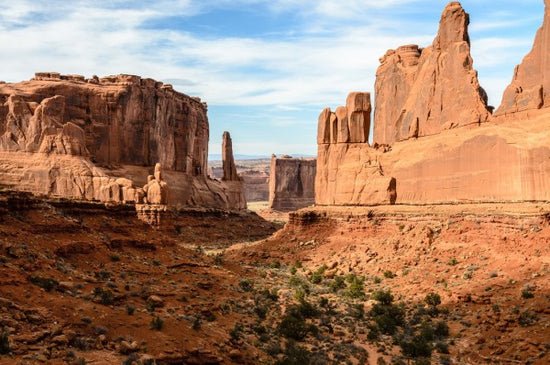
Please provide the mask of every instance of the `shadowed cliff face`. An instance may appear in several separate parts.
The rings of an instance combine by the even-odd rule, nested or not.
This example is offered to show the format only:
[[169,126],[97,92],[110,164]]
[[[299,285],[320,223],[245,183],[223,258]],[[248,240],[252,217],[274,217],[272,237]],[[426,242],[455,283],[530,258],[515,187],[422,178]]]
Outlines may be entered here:
[[381,63],[376,76],[376,106],[374,126],[374,142],[380,144],[392,144],[397,141],[440,133],[443,130],[487,121],[490,115],[487,105],[487,97],[485,92],[480,86],[470,53],[470,43],[468,32],[469,16],[458,2],[450,2],[444,10],[441,17],[439,31],[432,46],[422,49],[415,45],[404,46],[387,52],[381,59]]
[[287,157],[278,158],[272,155],[271,162],[269,185],[269,208],[284,211],[295,210],[312,205],[315,201],[315,185],[316,167],[317,161],[314,159],[298,159]]

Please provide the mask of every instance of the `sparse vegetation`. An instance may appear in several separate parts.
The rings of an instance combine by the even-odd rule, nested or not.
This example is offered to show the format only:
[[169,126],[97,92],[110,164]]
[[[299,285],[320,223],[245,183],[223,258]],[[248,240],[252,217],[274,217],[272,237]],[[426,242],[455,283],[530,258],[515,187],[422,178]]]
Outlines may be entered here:
[[3,329],[0,332],[0,354],[3,355],[9,354],[11,351],[8,332]]
[[151,329],[160,331],[163,327],[164,326],[164,322],[160,317],[156,316],[151,320],[150,327]]

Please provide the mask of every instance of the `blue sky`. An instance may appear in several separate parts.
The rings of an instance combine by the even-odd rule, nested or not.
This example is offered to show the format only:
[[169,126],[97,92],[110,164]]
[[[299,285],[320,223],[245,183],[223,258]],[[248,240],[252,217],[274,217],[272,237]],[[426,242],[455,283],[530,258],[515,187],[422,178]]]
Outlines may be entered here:
[[[318,114],[326,106],[335,107],[344,103],[349,91],[373,91],[378,60],[387,50],[406,44],[430,45],[437,31],[440,14],[448,1],[428,0],[170,0],[144,1],[110,0],[97,1],[80,0],[0,0],[0,80],[15,82],[31,78],[35,71],[57,71],[64,74],[105,75],[128,73],[172,83],[176,90],[201,98],[209,104],[210,136],[210,154],[220,154],[222,131],[231,131],[235,153],[248,155],[293,154],[316,155],[316,131]],[[461,2],[471,18],[470,33],[474,66],[478,70],[481,84],[488,92],[491,104],[498,107],[503,90],[510,81],[515,66],[531,48],[535,33],[542,22],[544,7],[543,0],[504,1],[469,0]]]

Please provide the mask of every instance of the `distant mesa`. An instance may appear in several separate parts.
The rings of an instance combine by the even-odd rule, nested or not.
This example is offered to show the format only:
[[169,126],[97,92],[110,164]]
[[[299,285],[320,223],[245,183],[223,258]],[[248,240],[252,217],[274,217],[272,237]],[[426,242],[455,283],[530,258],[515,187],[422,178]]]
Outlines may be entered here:
[[271,162],[269,184],[269,208],[282,211],[289,211],[298,209],[313,205],[315,201],[315,190],[316,160],[309,158],[293,158],[288,155],[282,155],[279,159],[276,155],[272,155]]

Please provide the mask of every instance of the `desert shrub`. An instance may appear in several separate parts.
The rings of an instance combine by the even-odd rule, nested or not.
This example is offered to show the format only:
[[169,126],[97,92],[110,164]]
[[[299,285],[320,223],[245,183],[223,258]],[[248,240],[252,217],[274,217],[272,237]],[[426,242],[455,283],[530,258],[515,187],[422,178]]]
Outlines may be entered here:
[[348,285],[346,293],[346,297],[347,296],[354,299],[363,299],[365,298],[364,287],[364,279],[354,275],[352,276],[348,276],[345,281],[348,281]]
[[392,271],[388,270],[386,270],[383,274],[385,278],[387,278],[391,279],[395,277],[395,275]]
[[410,357],[416,358],[423,357],[427,357],[427,358],[431,357],[432,350],[432,346],[426,339],[421,336],[415,336],[409,340],[402,340],[399,344],[401,348],[403,355]]
[[113,254],[111,255],[110,256],[110,260],[113,262],[118,262],[120,261],[120,257],[118,255],[114,254]]
[[133,305],[128,304],[126,307],[126,311],[128,315],[133,315],[136,309]]
[[376,284],[377,284],[381,283],[382,279],[378,277],[374,277],[373,279],[373,283]]
[[253,289],[253,285],[247,278],[243,279],[239,282],[239,286],[243,291],[248,292],[252,291]]
[[193,320],[192,325],[192,329],[195,330],[199,330],[201,327],[201,321],[199,317],[200,316],[196,316]]
[[33,284],[40,287],[48,292],[56,288],[59,284],[55,279],[49,278],[45,278],[38,276],[33,276],[29,279],[32,284]]
[[393,295],[388,291],[377,291],[372,294],[372,298],[378,302],[372,308],[369,312],[381,333],[388,334],[394,334],[399,326],[403,325],[405,314],[404,307],[392,304],[393,300]]
[[538,320],[537,316],[533,313],[529,311],[525,311],[521,313],[519,317],[518,322],[520,326],[525,327],[530,326]]
[[301,346],[296,345],[293,341],[289,341],[284,352],[284,359],[279,360],[274,364],[279,365],[306,365],[311,363],[311,355],[310,351],[305,348]]
[[348,315],[352,317],[357,319],[361,319],[364,318],[365,310],[364,311],[364,306],[361,302],[360,304],[349,304],[347,308]]
[[324,272],[328,269],[327,265],[323,265],[316,270],[316,271],[312,273],[310,277],[310,281],[314,284],[318,284],[322,282]]
[[455,258],[450,259],[447,263],[450,266],[454,266],[458,264],[460,262]]
[[390,291],[387,291],[379,290],[372,293],[371,298],[374,300],[378,301],[380,304],[385,305],[390,305],[393,301],[394,298]]
[[3,355],[8,354],[12,351],[11,350],[9,343],[9,336],[7,331],[2,330],[1,332],[0,330],[0,354]]
[[242,330],[243,332],[244,326],[240,323],[235,323],[234,327],[231,329],[230,334],[232,340],[236,341],[240,339],[242,335]]
[[441,298],[439,294],[435,293],[432,292],[432,293],[427,294],[424,300],[428,306],[435,307],[436,307],[441,304]]
[[113,304],[114,300],[114,296],[112,292],[109,290],[104,290],[100,287],[96,287],[93,292],[93,297],[98,297],[98,295],[100,299],[100,303],[104,305],[109,305]]
[[159,330],[159,331],[163,328],[164,322],[160,317],[156,316],[151,320],[150,327],[151,329],[155,330]]
[[521,297],[524,299],[529,299],[534,298],[533,288],[529,285],[526,285],[522,291],[521,293]]
[[305,320],[305,318],[298,312],[300,311],[292,310],[286,313],[279,324],[277,328],[278,333],[286,338],[295,340],[299,341],[305,338],[310,330],[310,327]]
[[343,276],[336,276],[329,284],[329,289],[332,290],[330,291],[335,293],[337,292],[341,289],[345,287],[345,280]]
[[269,267],[272,269],[280,269],[281,267],[281,263],[278,261],[274,261],[269,264]]

